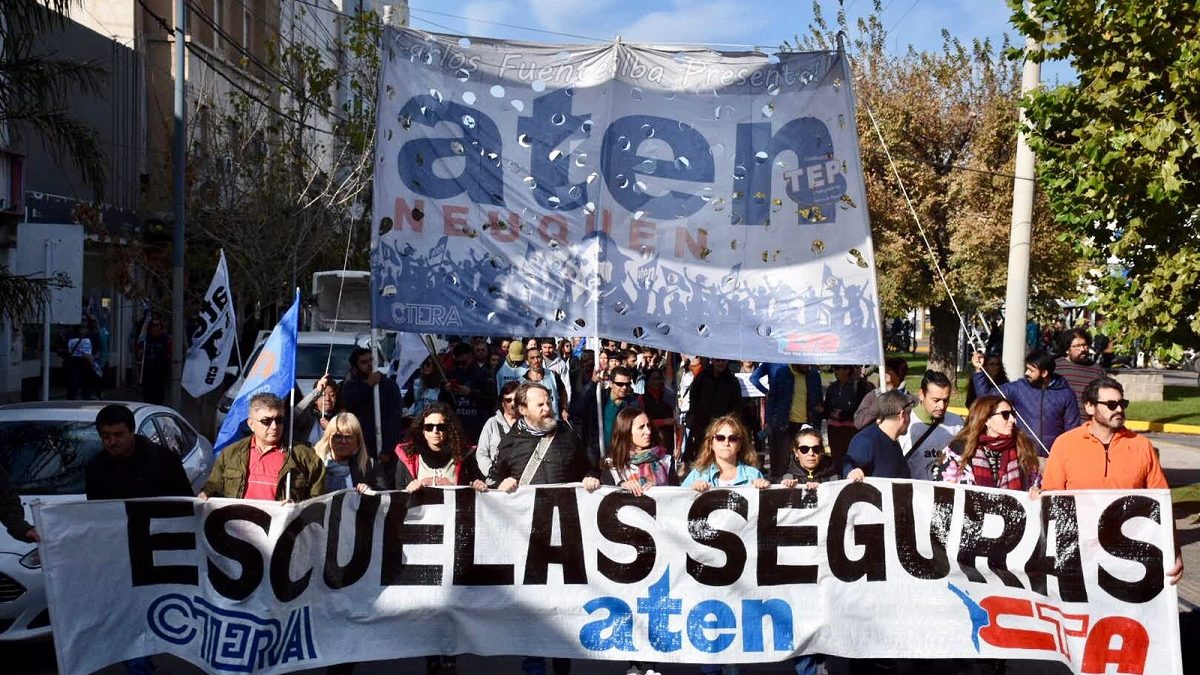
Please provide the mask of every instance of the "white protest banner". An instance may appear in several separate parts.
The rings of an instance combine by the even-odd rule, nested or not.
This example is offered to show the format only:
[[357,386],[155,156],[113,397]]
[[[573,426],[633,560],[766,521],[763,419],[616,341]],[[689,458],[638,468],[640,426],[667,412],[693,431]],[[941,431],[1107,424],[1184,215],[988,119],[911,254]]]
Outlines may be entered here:
[[181,382],[184,389],[194,398],[198,398],[218,387],[223,381],[227,365],[236,340],[236,325],[235,310],[230,291],[229,276],[225,257],[222,249],[214,276],[202,301],[183,369]]
[[1112,672],[1181,675],[1177,592],[1164,578],[1174,559],[1169,491],[1097,491],[1052,493],[1034,502],[1023,493],[922,482],[872,480],[823,484],[815,491],[781,488],[696,491],[656,486],[643,498],[610,487],[591,494],[571,485],[522,488],[512,495],[437,488],[363,496],[348,490],[294,505],[255,501],[170,499],[40,504],[35,513],[61,671],[86,672],[139,655],[168,651],[212,673],[279,672],[331,664],[433,654],[525,654],[624,661],[733,663],[778,662],[802,652],[856,657],[1057,659],[1080,673]]
[[730,52],[624,44],[575,46],[511,43],[388,28],[379,92],[372,254],[373,325],[402,331],[482,335],[593,335],[715,357],[828,364],[877,362],[882,358],[874,265],[848,61],[841,52],[788,53]]

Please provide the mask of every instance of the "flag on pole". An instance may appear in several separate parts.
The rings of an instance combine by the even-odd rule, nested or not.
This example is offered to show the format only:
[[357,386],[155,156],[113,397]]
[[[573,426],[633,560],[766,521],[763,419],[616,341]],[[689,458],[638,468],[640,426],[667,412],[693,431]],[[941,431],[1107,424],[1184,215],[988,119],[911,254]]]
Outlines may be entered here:
[[187,353],[182,375],[182,386],[194,398],[198,398],[218,387],[222,382],[236,338],[236,326],[235,309],[232,301],[226,260],[222,249],[214,276],[203,299],[190,347]]
[[295,375],[295,362],[300,301],[299,289],[297,288],[294,303],[274,328],[248,372],[236,399],[231,406],[218,433],[213,452],[218,453],[237,438],[238,427],[246,420],[249,410],[249,401],[256,394],[268,392],[285,399],[294,387]]

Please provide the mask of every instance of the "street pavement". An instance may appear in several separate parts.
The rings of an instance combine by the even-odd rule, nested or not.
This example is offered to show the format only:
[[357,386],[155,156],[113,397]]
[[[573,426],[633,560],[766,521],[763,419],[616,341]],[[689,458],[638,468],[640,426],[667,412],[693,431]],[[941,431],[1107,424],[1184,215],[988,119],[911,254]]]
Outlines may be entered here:
[[[1200,673],[1200,643],[1187,637],[1200,635],[1200,500],[1176,504],[1175,517],[1184,554],[1185,577],[1178,587],[1180,599],[1180,628],[1183,639],[1183,673]],[[1200,436],[1148,434],[1159,451],[1168,480],[1173,486],[1200,483]],[[58,672],[51,639],[42,639],[18,643],[0,642],[0,672],[15,675],[50,675]],[[463,675],[504,675],[520,673],[520,659],[516,657],[482,657],[465,655],[459,659],[459,672]],[[366,663],[355,669],[356,675],[424,674],[424,659],[416,658]],[[1008,675],[1062,675],[1071,671],[1056,662],[1027,661],[1009,661]],[[620,675],[625,672],[626,664],[618,661],[602,662],[575,661],[572,673],[576,675]],[[158,656],[156,661],[160,675],[191,675],[203,671],[172,656]],[[793,672],[787,664],[744,666],[741,670],[746,675],[780,675]],[[662,664],[655,669],[663,675],[693,674],[699,671],[695,665]],[[846,672],[844,662],[836,660],[829,664],[829,675],[841,675]],[[112,666],[101,671],[102,675],[120,675],[125,672],[123,666]],[[324,669],[311,669],[298,672],[318,675],[324,673]],[[403,639],[403,630],[397,630],[397,639]],[[929,670],[934,673],[947,671]]]

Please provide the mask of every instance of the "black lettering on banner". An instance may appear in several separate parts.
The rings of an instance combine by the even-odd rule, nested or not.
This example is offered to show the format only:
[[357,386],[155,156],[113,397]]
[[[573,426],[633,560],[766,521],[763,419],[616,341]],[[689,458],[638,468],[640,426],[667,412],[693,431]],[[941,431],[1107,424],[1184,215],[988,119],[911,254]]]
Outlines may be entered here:
[[418,545],[438,545],[443,543],[443,526],[408,524],[404,522],[408,510],[424,506],[444,503],[444,491],[437,489],[422,489],[412,493],[398,491],[389,493],[389,507],[384,520],[383,540],[381,546],[380,582],[382,586],[403,585],[415,585],[436,586],[442,583],[442,566],[432,564],[412,564],[404,562],[404,547]]
[[341,536],[343,506],[346,499],[352,492],[344,491],[336,494],[331,501],[327,528],[326,551],[323,569],[323,577],[326,586],[331,589],[338,589],[350,586],[360,580],[365,574],[370,564],[373,546],[374,523],[381,501],[380,495],[359,494],[359,504],[354,517],[354,537],[350,560],[343,566],[339,564],[338,553]]
[[696,560],[689,554],[686,561],[686,570],[697,582],[710,586],[729,586],[742,576],[747,558],[747,552],[739,534],[713,528],[708,521],[710,514],[720,510],[733,511],[744,519],[748,517],[748,500],[736,492],[728,490],[710,490],[703,493],[693,501],[688,513],[688,530],[693,540],[722,552],[726,558],[726,563],[719,567],[710,566]]
[[[532,519],[532,525],[529,539],[524,580],[525,585],[546,584],[549,564],[562,565],[563,580],[564,584],[586,584],[587,580],[578,506],[575,488],[537,488],[535,492]],[[559,529],[561,537],[561,546],[552,546],[551,541],[556,512],[559,514]]]
[[815,546],[817,542],[817,526],[779,525],[779,514],[781,510],[810,508],[805,499],[806,493],[811,492],[815,495],[815,490],[780,489],[760,491],[758,522],[758,562],[757,567],[758,585],[763,586],[816,582],[818,570],[816,565],[779,564],[779,549],[783,547]]
[[509,564],[479,564],[475,562],[476,522],[475,518],[477,494],[473,489],[454,490],[455,502],[455,528],[453,581],[454,585],[479,586],[514,585],[514,567]]
[[1101,565],[1098,570],[1098,585],[1115,599],[1131,603],[1144,603],[1153,600],[1164,588],[1163,551],[1152,543],[1129,538],[1122,531],[1123,524],[1135,518],[1147,518],[1156,523],[1162,523],[1159,502],[1149,496],[1129,495],[1118,499],[1104,509],[1098,523],[1098,540],[1101,547],[1112,556],[1140,564],[1146,571],[1137,581],[1126,581],[1111,574]]
[[[961,570],[972,582],[985,583],[985,578],[975,565],[978,557],[986,557],[989,568],[1007,587],[1024,588],[1018,578],[1007,568],[1007,557],[1019,544],[1024,533],[1027,519],[1025,509],[1016,496],[1003,493],[994,493],[968,489],[964,494],[965,500],[963,523],[957,559]],[[987,515],[994,515],[1003,521],[1003,528],[999,536],[992,538],[983,535],[984,522]]]
[[270,583],[276,598],[282,602],[288,602],[300,596],[308,586],[313,571],[310,567],[299,579],[290,579],[290,568],[297,540],[305,528],[311,525],[321,525],[325,519],[326,502],[314,502],[304,506],[286,526],[277,540],[271,556],[270,567]]
[[155,551],[177,551],[196,550],[195,533],[191,531],[150,533],[150,522],[156,519],[189,518],[194,516],[193,502],[180,501],[150,501],[146,502],[126,501],[125,506],[128,549],[131,574],[131,583],[133,587],[163,584],[177,584],[198,585],[198,568],[191,565],[154,565],[154,555]]
[[934,486],[934,502],[929,528],[929,537],[932,557],[924,557],[917,548],[915,515],[913,506],[914,492],[914,483],[892,483],[892,492],[897,554],[900,562],[905,571],[915,578],[932,580],[944,578],[948,575],[950,567],[946,546],[953,513],[955,490],[945,486]]
[[[1025,568],[1025,572],[1030,581],[1031,590],[1047,597],[1047,575],[1056,576],[1059,596],[1065,602],[1087,602],[1088,598],[1083,575],[1075,497],[1067,495],[1044,495],[1041,499],[1041,513],[1038,543]],[[1053,553],[1046,556],[1049,523],[1054,521],[1055,539]]]
[[886,581],[886,562],[884,532],[884,525],[880,523],[857,524],[853,526],[853,541],[864,548],[863,556],[857,560],[849,560],[846,550],[845,537],[851,507],[858,503],[868,504],[882,511],[882,495],[875,486],[863,482],[851,482],[843,488],[836,499],[830,516],[827,543],[827,548],[831,572],[839,579],[845,582],[852,582],[864,577],[869,581]]
[[653,570],[657,552],[653,536],[647,531],[622,522],[618,517],[621,509],[626,506],[642,510],[652,518],[656,517],[656,502],[648,496],[637,496],[622,490],[610,492],[602,499],[597,510],[597,524],[600,534],[609,541],[626,545],[634,549],[635,555],[633,562],[625,563],[615,561],[599,550],[597,556],[597,568],[602,576],[617,583],[631,584],[645,580]]
[[231,600],[243,600],[250,596],[262,581],[264,574],[264,562],[259,549],[252,544],[227,532],[228,522],[245,521],[260,527],[264,534],[268,533],[271,520],[270,515],[262,510],[247,504],[234,504],[216,509],[209,514],[204,527],[206,540],[212,551],[237,563],[241,569],[241,575],[236,578],[229,576],[209,559],[207,566],[207,572],[210,584],[217,593]]

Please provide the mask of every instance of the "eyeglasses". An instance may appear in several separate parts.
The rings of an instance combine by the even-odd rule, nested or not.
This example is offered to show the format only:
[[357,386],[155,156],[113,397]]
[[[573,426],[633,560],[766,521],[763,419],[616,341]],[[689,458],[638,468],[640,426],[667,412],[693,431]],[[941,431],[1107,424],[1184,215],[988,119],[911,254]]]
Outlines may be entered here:
[[1003,420],[1007,421],[1011,419],[1014,415],[1014,411],[1010,410],[1004,410],[1002,411],[998,411],[992,414],[992,416],[1001,416]]
[[822,452],[823,448],[822,444],[812,445],[796,444],[795,449],[801,454],[810,454],[808,453],[819,454]]
[[1072,343],[1069,347],[1073,349],[1078,348],[1085,348],[1089,345],[1085,342],[1082,342],[1078,343]]
[[355,441],[357,436],[346,434],[335,434],[331,437],[333,441],[342,443]]
[[270,427],[274,425],[281,425],[285,421],[285,417],[281,416],[275,416],[277,417],[259,418],[258,423],[265,427]]
[[448,423],[426,423],[422,425],[425,432],[430,432],[436,431],[441,432],[445,431],[448,427]]
[[712,438],[718,442],[722,442],[737,443],[741,441],[741,436],[737,434],[732,434],[728,435],[722,434],[714,434]]
[[1126,399],[1119,399],[1121,400],[1100,401],[1096,401],[1094,405],[1105,405],[1110,411],[1114,411],[1119,407],[1124,410],[1128,408],[1130,404],[1130,401]]
[[615,381],[615,380],[611,382],[612,386],[617,387],[627,387],[631,385],[631,381]]

